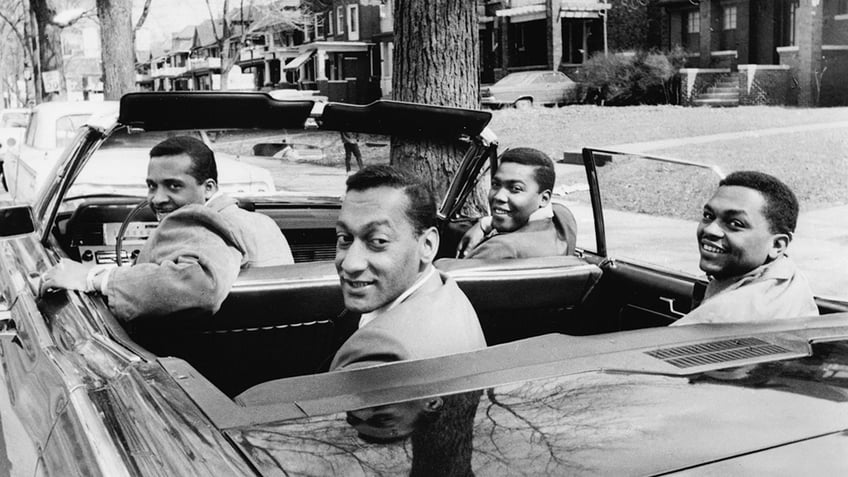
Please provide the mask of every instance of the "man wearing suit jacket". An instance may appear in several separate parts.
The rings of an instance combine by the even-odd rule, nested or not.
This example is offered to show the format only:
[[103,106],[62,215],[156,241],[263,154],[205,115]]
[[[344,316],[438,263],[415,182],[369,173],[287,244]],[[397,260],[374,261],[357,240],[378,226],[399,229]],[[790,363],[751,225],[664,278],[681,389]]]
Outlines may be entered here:
[[576,222],[570,211],[563,205],[550,203],[556,175],[552,160],[544,153],[532,148],[514,148],[501,154],[498,168],[494,176],[488,197],[492,215],[483,218],[469,230],[460,242],[458,256],[466,258],[498,259],[566,255],[574,253],[576,238]]
[[336,226],[337,245],[335,262],[349,319],[358,315],[358,328],[339,349],[329,369],[370,366],[393,361],[420,359],[475,350],[486,346],[478,318],[468,299],[453,280],[437,271],[432,264],[439,246],[435,201],[429,188],[410,174],[392,167],[382,166],[368,166],[347,179],[347,190]]

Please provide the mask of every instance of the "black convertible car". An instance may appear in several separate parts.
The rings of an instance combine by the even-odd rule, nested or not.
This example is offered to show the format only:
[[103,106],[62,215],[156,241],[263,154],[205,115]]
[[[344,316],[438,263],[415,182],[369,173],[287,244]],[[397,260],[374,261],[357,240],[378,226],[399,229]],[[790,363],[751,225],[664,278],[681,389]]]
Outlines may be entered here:
[[[848,462],[848,303],[831,297],[817,299],[821,315],[760,324],[665,327],[692,308],[693,298],[706,284],[697,271],[693,219],[717,183],[720,170],[680,160],[585,148],[580,164],[560,165],[558,200],[570,208],[579,221],[578,250],[574,256],[489,261],[452,259],[455,245],[473,219],[460,211],[476,185],[497,165],[497,139],[487,128],[490,112],[385,101],[364,106],[278,101],[263,93],[135,93],[123,97],[118,117],[92,119],[65,151],[35,203],[0,207],[0,349],[2,353],[0,408],[5,451],[0,463],[14,475],[476,475],[847,474]],[[440,190],[441,269],[454,276],[477,310],[490,347],[476,352],[340,372],[323,372],[340,343],[334,320],[344,308],[334,265],[335,223],[345,179],[340,131],[358,132],[366,163],[388,162],[391,145],[400,139],[451,144],[460,162],[452,183]],[[144,193],[124,184],[100,183],[84,168],[123,157],[116,153],[171,134],[193,134],[230,159],[269,171],[275,191],[233,191],[242,207],[271,216],[287,236],[297,261],[292,265],[244,270],[217,315],[200,317],[179,316],[120,323],[99,296],[71,291],[38,296],[39,274],[63,257],[106,265],[131,259],[156,222],[146,209],[130,217]],[[406,423],[414,429],[408,440],[367,439],[356,430],[364,420],[388,428]],[[322,153],[301,157],[278,153],[291,144]],[[667,251],[656,264],[645,251]]]

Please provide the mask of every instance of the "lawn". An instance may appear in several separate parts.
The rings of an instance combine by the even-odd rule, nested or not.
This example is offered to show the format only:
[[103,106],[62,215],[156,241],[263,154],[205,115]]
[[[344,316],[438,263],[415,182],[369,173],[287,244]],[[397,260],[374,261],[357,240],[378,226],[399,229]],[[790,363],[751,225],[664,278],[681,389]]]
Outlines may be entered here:
[[[501,149],[506,147],[529,146],[545,151],[555,159],[562,157],[563,151],[577,151],[586,146],[600,147],[699,136],[843,121],[848,121],[848,108],[831,108],[809,109],[776,107],[688,108],[672,106],[602,107],[581,105],[556,108],[509,109],[494,111],[490,126],[499,138]],[[745,137],[650,150],[651,153],[718,165],[725,172],[744,169],[764,170],[780,177],[796,191],[803,208],[807,210],[848,203],[848,126],[843,128],[761,135],[752,134]]]

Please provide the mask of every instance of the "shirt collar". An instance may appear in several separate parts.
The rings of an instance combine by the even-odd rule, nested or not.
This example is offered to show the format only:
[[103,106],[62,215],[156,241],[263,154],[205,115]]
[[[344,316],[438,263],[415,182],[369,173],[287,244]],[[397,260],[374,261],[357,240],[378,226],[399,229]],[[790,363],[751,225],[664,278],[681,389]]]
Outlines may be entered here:
[[359,323],[359,328],[363,327],[381,315],[389,311],[407,298],[424,285],[436,271],[435,267],[431,264],[419,277],[414,284],[390,303],[380,308],[368,313],[362,314]]
[[552,206],[549,204],[533,212],[529,217],[528,221],[534,221],[547,219],[553,217],[553,211]]
[[223,195],[223,192],[219,188],[215,193],[206,200],[205,204],[207,205],[209,204],[219,197]]

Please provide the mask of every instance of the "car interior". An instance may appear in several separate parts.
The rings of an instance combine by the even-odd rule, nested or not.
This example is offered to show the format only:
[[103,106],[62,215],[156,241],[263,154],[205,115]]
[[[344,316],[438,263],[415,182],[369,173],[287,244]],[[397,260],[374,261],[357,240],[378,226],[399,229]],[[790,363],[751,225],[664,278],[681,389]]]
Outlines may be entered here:
[[[353,331],[343,318],[344,307],[333,260],[336,239],[335,224],[340,202],[296,205],[244,198],[239,205],[273,218],[292,246],[296,264],[243,270],[220,310],[213,316],[177,316],[136,320],[128,324],[110,323],[114,337],[148,359],[175,357],[185,360],[230,398],[257,384],[272,380],[326,371],[334,354]],[[589,243],[579,244],[576,255],[512,260],[470,260],[453,258],[456,244],[474,219],[458,212],[469,189],[455,195],[459,203],[442,212],[442,245],[436,267],[454,278],[477,310],[488,344],[493,345],[550,333],[584,335],[668,325],[693,307],[693,297],[703,293],[705,282],[692,276],[615,258],[605,249],[603,224],[594,223]],[[127,219],[140,198],[108,195],[85,197],[71,210],[58,215],[50,238],[68,259],[112,264],[120,252],[123,260],[133,260],[144,241],[137,239],[155,219],[149,209],[140,209],[128,230],[122,251],[117,251],[108,233]],[[333,130],[386,131],[401,134],[410,128],[435,128],[435,135],[478,133],[488,121],[488,113],[467,117],[461,113],[451,116],[415,105],[378,104],[371,107],[327,104],[321,127]],[[143,125],[146,119],[160,128],[180,127],[180,120],[197,122],[196,115],[151,120],[155,111],[140,101],[134,114],[131,106],[121,110],[124,123]],[[848,311],[844,302],[820,300],[821,313]],[[311,104],[297,106],[301,125],[310,112]],[[597,174],[591,157],[586,162],[590,178]],[[397,120],[414,114],[420,119],[412,124]],[[485,178],[490,169],[483,167],[479,175]],[[489,161],[488,152],[476,160]],[[586,206],[597,198],[587,197]]]

